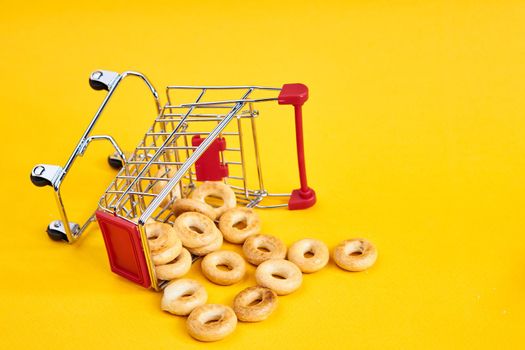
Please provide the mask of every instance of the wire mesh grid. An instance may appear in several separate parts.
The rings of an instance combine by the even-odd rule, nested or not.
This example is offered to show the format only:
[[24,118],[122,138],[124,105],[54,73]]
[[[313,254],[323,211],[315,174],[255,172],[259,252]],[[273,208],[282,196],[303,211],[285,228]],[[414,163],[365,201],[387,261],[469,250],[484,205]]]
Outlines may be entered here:
[[[114,180],[106,190],[99,203],[100,208],[129,220],[137,219],[145,214],[159,221],[172,223],[174,219],[170,206],[176,198],[188,197],[197,184],[195,161],[207,148],[206,142],[193,146],[192,138],[198,138],[202,140],[222,138],[226,141],[226,148],[220,152],[220,161],[228,167],[228,175],[223,179],[234,191],[240,204],[251,206],[259,206],[263,198],[269,195],[264,187],[256,127],[256,120],[259,113],[256,107],[257,103],[277,100],[275,96],[281,89],[275,88],[248,86],[226,87],[194,86],[168,86],[166,90],[167,102],[139,144],[129,156]],[[249,182],[248,173],[254,174]],[[175,101],[192,101],[181,103]]]

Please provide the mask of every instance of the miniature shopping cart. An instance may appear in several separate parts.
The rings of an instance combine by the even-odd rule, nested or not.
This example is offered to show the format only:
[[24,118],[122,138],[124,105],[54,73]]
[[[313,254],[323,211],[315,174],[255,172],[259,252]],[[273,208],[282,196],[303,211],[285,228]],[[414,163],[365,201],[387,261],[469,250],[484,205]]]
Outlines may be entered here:
[[[155,276],[144,226],[149,219],[170,223],[175,219],[170,206],[177,197],[187,197],[199,181],[222,181],[231,186],[239,202],[249,207],[270,208],[286,206],[290,209],[303,209],[312,206],[316,201],[315,193],[307,184],[304,156],[302,124],[302,106],[308,98],[308,88],[301,84],[286,84],[281,88],[253,86],[167,86],[166,91],[167,103],[162,106],[157,91],[144,75],[130,71],[120,74],[109,71],[100,70],[91,74],[89,82],[93,89],[109,91],[64,167],[42,164],[33,167],[30,180],[37,186],[53,186],[61,219],[51,222],[47,230],[51,239],[75,242],[92,222],[97,221],[103,235],[112,271],[147,288],[161,289],[163,285]],[[256,126],[256,120],[259,115],[258,105],[275,101],[283,105],[293,105],[295,113],[296,140],[301,187],[288,194],[269,193],[264,187]],[[91,141],[106,140],[112,144],[116,152],[108,158],[110,165],[120,170],[99,201],[97,210],[82,226],[69,221],[60,192],[60,187],[77,157],[83,155]],[[133,152],[125,153],[110,135],[91,135],[92,130],[113,94],[123,79],[129,76],[138,77],[147,85],[155,100],[155,120]],[[288,203],[272,204],[272,199],[286,197]],[[254,174],[255,181],[248,183],[248,174]]]

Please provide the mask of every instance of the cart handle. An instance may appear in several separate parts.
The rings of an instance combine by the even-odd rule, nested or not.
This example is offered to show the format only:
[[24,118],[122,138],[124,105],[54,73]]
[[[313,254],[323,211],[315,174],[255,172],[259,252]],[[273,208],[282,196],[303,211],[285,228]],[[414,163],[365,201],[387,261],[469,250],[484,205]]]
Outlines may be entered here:
[[78,239],[82,233],[93,220],[94,216],[91,216],[82,227],[76,224],[69,222],[60,192],[60,187],[76,158],[83,155],[89,143],[94,140],[104,139],[111,142],[119,154],[122,159],[123,153],[114,140],[109,136],[104,135],[90,136],[91,132],[110,99],[122,80],[129,76],[134,76],[140,78],[147,86],[151,92],[154,98],[156,107],[156,112],[160,113],[161,107],[159,96],[156,90],[146,77],[142,74],[134,71],[126,71],[120,74],[111,71],[101,70],[97,70],[90,75],[89,82],[90,86],[96,90],[107,90],[108,92],[91,121],[65,165],[62,167],[54,165],[38,165],[34,167],[31,175],[31,179],[34,184],[38,186],[44,186],[48,185],[53,187],[57,203],[61,218],[61,221],[54,221],[48,228],[48,233],[52,230],[56,231],[56,228],[60,228],[59,232],[54,234],[55,238],[65,240],[71,243]]
[[302,120],[302,106],[308,99],[308,89],[306,85],[298,83],[293,84],[284,84],[278,97],[278,103],[282,105],[294,105],[296,140],[298,163],[300,182],[300,188],[292,191],[288,204],[288,208],[291,210],[302,209],[308,208],[314,205],[316,201],[316,195],[314,190],[307,185],[307,180],[304,151],[303,125]]

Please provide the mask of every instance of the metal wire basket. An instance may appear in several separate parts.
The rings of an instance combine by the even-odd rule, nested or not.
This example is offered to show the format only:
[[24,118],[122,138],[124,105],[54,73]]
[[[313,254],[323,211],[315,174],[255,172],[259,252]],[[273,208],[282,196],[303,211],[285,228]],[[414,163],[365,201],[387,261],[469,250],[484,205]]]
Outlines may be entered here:
[[[52,222],[46,230],[52,239],[73,242],[78,239],[91,222],[98,221],[104,238],[112,270],[116,273],[145,287],[160,289],[164,285],[155,276],[144,226],[149,219],[170,223],[175,219],[171,206],[175,199],[187,197],[200,181],[223,181],[235,191],[238,202],[249,207],[266,208],[287,207],[291,209],[303,209],[312,206],[316,201],[315,193],[307,184],[304,156],[302,125],[302,106],[308,98],[308,88],[302,84],[286,84],[281,88],[254,86],[167,86],[166,91],[167,103],[162,106],[157,91],[143,74],[130,71],[120,74],[113,72],[101,70],[91,73],[90,84],[94,89],[109,91],[64,167],[54,165],[40,164],[34,167],[31,174],[31,181],[38,186],[52,186],[56,197],[61,219]],[[265,189],[257,135],[256,122],[259,112],[257,104],[276,102],[281,105],[294,105],[297,149],[301,187],[289,193],[272,193]],[[153,123],[133,152],[125,154],[110,135],[91,135],[92,130],[115,90],[126,76],[134,76],[143,80],[154,97],[157,115]],[[116,152],[108,158],[109,164],[120,170],[99,201],[97,211],[81,226],[68,220],[60,192],[60,187],[77,157],[83,155],[90,141],[109,140]],[[274,204],[267,200],[271,198],[288,198],[287,203]],[[249,181],[249,174],[254,174],[255,180]]]

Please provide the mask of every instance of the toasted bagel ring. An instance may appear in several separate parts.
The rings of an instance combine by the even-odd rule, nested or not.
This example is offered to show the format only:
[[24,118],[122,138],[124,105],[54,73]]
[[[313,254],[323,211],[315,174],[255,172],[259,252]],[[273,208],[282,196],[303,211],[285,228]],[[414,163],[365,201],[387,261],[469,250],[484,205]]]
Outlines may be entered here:
[[[260,264],[256,269],[255,276],[258,285],[271,289],[279,295],[286,295],[291,293],[298,289],[302,282],[302,274],[300,269],[296,265],[289,261],[280,259],[281,260],[274,259],[268,260]],[[275,275],[282,277],[284,279],[273,277]]]
[[145,225],[144,226],[149,245],[151,251],[159,251],[171,246],[175,243],[177,238],[177,234],[171,225],[159,222],[152,222]]
[[[216,227],[213,221],[204,215],[196,212],[186,212],[177,217],[175,221],[174,226],[184,246],[188,248],[195,248],[204,246],[209,244],[216,240],[218,235],[222,235]],[[193,226],[202,232],[202,234],[192,229]]]
[[155,266],[156,278],[163,280],[172,280],[183,276],[190,270],[192,263],[192,258],[190,252],[186,249],[182,247],[180,254],[167,264]]
[[197,307],[192,311],[187,320],[187,330],[192,337],[198,340],[207,342],[212,341],[216,341],[224,338],[230,334],[235,330],[237,323],[237,319],[233,310],[227,306],[216,304],[207,304]]
[[219,207],[213,209],[216,214],[216,218],[218,218],[227,210],[236,206],[236,199],[234,191],[227,185],[222,182],[218,182],[206,181],[202,185],[195,189],[191,195],[191,198],[201,202],[206,203],[205,198],[209,196],[213,196],[221,198],[223,201],[223,205]]
[[[288,250],[288,259],[299,267],[303,273],[313,273],[323,268],[329,262],[329,251],[327,246],[322,241],[314,239],[302,239],[292,244]],[[307,252],[313,255],[311,256],[306,256]]]
[[240,321],[249,322],[258,322],[267,319],[277,306],[277,296],[275,292],[268,288],[258,286],[254,286],[245,289],[235,296],[233,304],[233,309]]
[[[166,264],[178,257],[181,252],[182,248],[182,243],[178,236],[174,233],[175,239],[175,243],[172,245],[160,250],[152,251],[151,255],[154,265],[161,265]],[[172,229],[173,232],[175,231]]]
[[284,259],[286,255],[286,247],[283,242],[274,236],[263,234],[248,236],[243,245],[243,252],[247,261],[254,265],[258,265],[267,260],[272,259]]
[[[240,281],[244,276],[246,272],[246,268],[244,259],[239,254],[232,251],[223,250],[219,250],[206,255],[201,262],[201,268],[204,275],[207,279],[216,284],[223,285],[231,285]],[[217,267],[223,264],[229,268],[229,270],[222,270]]]
[[216,220],[216,214],[213,207],[205,203],[193,199],[185,198],[178,198],[173,203],[172,209],[175,215],[178,216],[184,212],[197,212],[207,216],[212,220]]
[[343,269],[350,271],[362,271],[367,269],[373,265],[377,258],[377,250],[373,244],[369,240],[358,238],[360,239],[354,239],[342,241],[339,245],[334,248],[333,257],[336,264]]
[[[232,243],[241,244],[250,236],[259,233],[261,229],[261,223],[259,217],[251,208],[240,207],[236,207],[226,211],[220,218],[219,224],[219,228],[223,234],[225,240]],[[246,222],[246,227],[242,229],[239,229],[233,226],[241,222]]]
[[[170,248],[174,246],[178,245],[178,241],[180,241],[180,239],[175,229],[169,224],[164,223],[160,222],[153,222],[156,224],[161,224],[156,226],[159,226],[153,229],[157,229],[166,230],[167,232],[168,237],[165,243],[160,246],[160,248],[154,248],[156,249],[151,248],[151,244],[150,246],[150,250],[152,255],[164,252]],[[147,227],[150,224],[146,224]],[[180,254],[180,249],[179,252]]]
[[202,285],[195,280],[187,279],[180,279],[169,283],[164,290],[163,296],[161,302],[161,309],[176,315],[184,316],[190,314],[193,309],[206,303],[208,297],[206,291]]
[[188,249],[193,255],[200,256],[204,256],[212,252],[219,250],[222,246],[223,242],[223,238],[222,234],[219,233],[214,241],[209,244],[208,245],[196,248],[188,248]]

